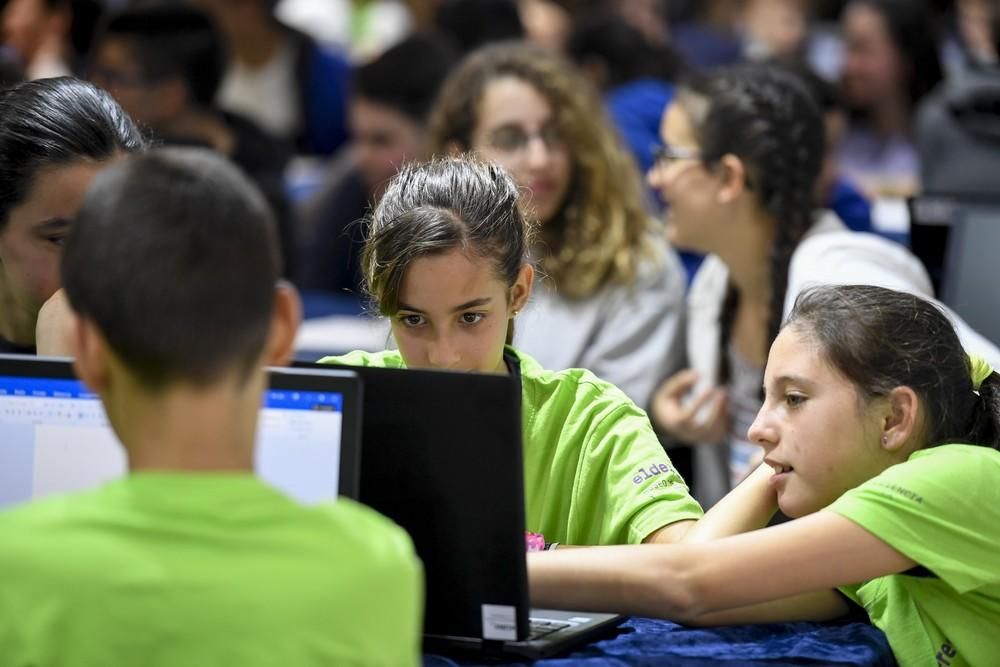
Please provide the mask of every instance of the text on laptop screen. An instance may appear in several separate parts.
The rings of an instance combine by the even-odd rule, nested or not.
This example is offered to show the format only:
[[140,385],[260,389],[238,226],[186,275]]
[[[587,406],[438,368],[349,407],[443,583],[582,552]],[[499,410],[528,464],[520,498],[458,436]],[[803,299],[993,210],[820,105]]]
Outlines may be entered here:
[[[125,453],[108,423],[101,401],[78,380],[0,376],[0,508],[54,494],[88,489],[124,475],[127,469]],[[336,498],[337,494],[344,395],[337,392],[301,391],[269,388],[264,392],[263,407],[258,426],[255,468],[260,477],[299,501],[309,503]]]

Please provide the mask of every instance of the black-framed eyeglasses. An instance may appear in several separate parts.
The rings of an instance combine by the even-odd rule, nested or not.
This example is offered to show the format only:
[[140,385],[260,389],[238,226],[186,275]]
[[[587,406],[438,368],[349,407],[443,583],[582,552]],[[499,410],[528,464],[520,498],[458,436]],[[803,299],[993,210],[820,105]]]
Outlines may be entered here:
[[701,152],[697,149],[689,147],[678,146],[674,146],[667,144],[659,144],[652,147],[653,166],[666,166],[675,162],[686,160],[697,160],[702,158]]

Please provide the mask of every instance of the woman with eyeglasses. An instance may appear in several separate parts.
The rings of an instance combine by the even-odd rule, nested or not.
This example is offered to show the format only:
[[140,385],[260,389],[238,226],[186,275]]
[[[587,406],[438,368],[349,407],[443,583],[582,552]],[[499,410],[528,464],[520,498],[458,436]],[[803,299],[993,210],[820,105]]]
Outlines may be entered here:
[[[932,287],[922,264],[902,246],[871,234],[851,232],[831,213],[814,211],[814,187],[824,155],[824,128],[820,112],[796,76],[772,64],[746,64],[707,73],[683,85],[661,121],[662,148],[647,178],[669,204],[667,223],[669,240],[678,247],[709,255],[694,278],[687,298],[687,368],[664,381],[653,398],[650,416],[657,427],[677,440],[695,445],[693,491],[704,507],[709,508],[748,473],[761,456],[762,448],[748,441],[747,432],[761,406],[761,385],[767,352],[796,296],[809,284],[869,284],[932,297]],[[1000,351],[954,317],[965,348],[999,363]]]
[[431,117],[431,150],[437,154],[472,151],[505,167],[521,188],[523,199],[540,223],[539,239],[530,251],[542,277],[531,301],[519,318],[514,343],[549,369],[585,368],[622,389],[641,407],[646,408],[657,382],[679,369],[683,350],[681,315],[685,279],[678,258],[665,244],[656,222],[645,210],[638,171],[602,111],[600,98],[569,62],[549,52],[519,42],[486,47],[468,56],[447,79]]

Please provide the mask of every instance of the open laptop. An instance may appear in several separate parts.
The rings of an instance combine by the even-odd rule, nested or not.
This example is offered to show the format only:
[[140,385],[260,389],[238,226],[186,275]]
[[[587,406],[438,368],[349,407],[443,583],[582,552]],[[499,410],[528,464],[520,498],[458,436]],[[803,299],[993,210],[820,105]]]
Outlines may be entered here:
[[[49,495],[90,489],[125,474],[127,467],[125,453],[108,422],[100,399],[75,378],[71,364],[66,360],[0,354],[0,509]],[[271,369],[269,388],[263,395],[255,464],[259,477],[303,503],[314,503],[342,496],[357,498],[361,393],[359,377],[347,370],[334,373],[292,369]]]
[[360,500],[398,523],[409,532],[426,571],[425,648],[429,651],[457,651],[538,658],[558,654],[603,635],[625,620],[618,615],[530,609],[526,562],[520,386],[516,379],[506,376],[419,370],[355,368],[364,385]]

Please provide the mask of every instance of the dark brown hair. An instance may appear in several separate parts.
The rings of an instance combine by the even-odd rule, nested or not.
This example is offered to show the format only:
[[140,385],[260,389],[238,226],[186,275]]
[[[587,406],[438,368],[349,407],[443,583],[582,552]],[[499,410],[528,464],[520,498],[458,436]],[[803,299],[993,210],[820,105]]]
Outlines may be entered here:
[[908,386],[920,397],[925,413],[926,442],[929,446],[959,442],[1000,448],[1000,375],[993,371],[976,389],[973,385],[970,361],[950,320],[937,306],[915,295],[867,285],[813,287],[800,294],[786,324],[816,342],[828,362],[854,384],[863,400],[886,396],[895,387]]
[[[768,347],[777,335],[783,316],[789,266],[792,254],[813,223],[814,189],[824,155],[825,135],[821,113],[808,92],[795,76],[772,64],[752,63],[723,68],[696,77],[681,86],[677,100],[689,117],[706,166],[713,167],[727,154],[736,155],[746,166],[748,188],[752,189],[760,206],[777,221],[769,261],[771,297],[767,342]],[[727,347],[740,296],[735,287],[730,283],[720,317],[721,345],[720,383],[725,384],[729,378]]]
[[414,260],[425,256],[442,254],[456,248],[493,262],[497,274],[508,286],[513,285],[521,268],[527,260],[531,228],[519,205],[519,191],[512,179],[500,166],[466,156],[439,159],[424,163],[405,166],[391,181],[369,219],[368,234],[361,260],[365,287],[380,313],[391,317],[398,311],[399,293],[407,269]]

